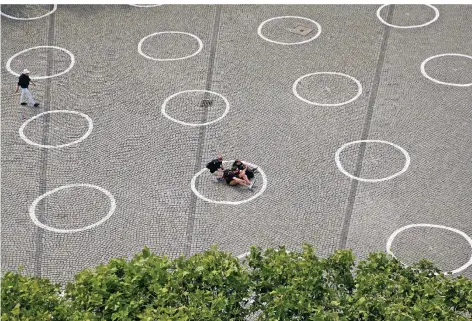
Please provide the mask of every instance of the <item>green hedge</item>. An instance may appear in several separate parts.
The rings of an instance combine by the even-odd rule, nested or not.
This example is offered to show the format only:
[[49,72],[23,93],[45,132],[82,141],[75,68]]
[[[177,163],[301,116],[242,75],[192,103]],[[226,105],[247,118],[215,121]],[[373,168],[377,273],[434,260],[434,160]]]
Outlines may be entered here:
[[20,273],[6,272],[2,277],[2,320],[27,320],[31,321],[54,320],[89,321],[108,320],[145,320],[149,321],[188,320],[244,320],[249,317],[260,320],[396,320],[400,321],[415,320],[469,320],[472,313],[472,281],[466,278],[445,276],[430,263],[424,260],[412,267],[405,267],[398,261],[382,253],[371,254],[367,259],[356,262],[351,250],[337,251],[326,259],[317,257],[311,246],[305,244],[302,253],[286,252],[284,248],[263,250],[254,247],[243,263],[228,253],[219,251],[215,248],[188,258],[172,260],[152,254],[147,247],[130,261],[123,259],[113,259],[108,264],[85,270],[77,274],[72,282],[67,283],[63,296],[60,286],[42,278],[24,276]]

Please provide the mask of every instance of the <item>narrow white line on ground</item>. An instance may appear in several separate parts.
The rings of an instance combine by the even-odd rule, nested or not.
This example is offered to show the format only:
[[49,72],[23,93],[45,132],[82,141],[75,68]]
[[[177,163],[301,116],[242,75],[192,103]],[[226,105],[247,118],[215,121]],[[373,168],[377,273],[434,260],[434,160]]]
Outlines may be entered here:
[[[87,138],[91,133],[93,129],[93,122],[91,118],[87,115],[83,113],[75,111],[67,110],[53,110],[51,111],[47,111],[39,114],[29,119],[23,123],[19,129],[19,134],[22,139],[27,143],[34,146],[43,148],[47,148],[56,149],[65,147],[73,145],[79,143]],[[76,140],[72,142],[60,145],[44,145],[36,143],[27,138],[24,132],[25,127],[32,121],[46,114],[51,114],[54,113],[62,113],[75,114],[81,116],[87,120],[88,124],[88,130],[83,136]]]
[[[29,213],[30,217],[34,224],[44,229],[52,232],[61,233],[74,233],[84,231],[98,226],[102,224],[110,218],[114,212],[116,208],[116,202],[112,194],[107,190],[99,186],[94,185],[90,184],[71,184],[67,185],[64,185],[47,192],[35,199],[29,208]],[[65,189],[73,188],[75,187],[87,187],[99,190],[107,196],[110,200],[110,208],[108,214],[99,221],[93,224],[86,226],[82,228],[74,229],[60,229],[49,226],[40,222],[37,217],[35,211],[37,204],[43,199],[52,194]]]
[[[407,151],[401,147],[393,143],[387,141],[379,140],[358,140],[343,144],[335,153],[335,162],[339,170],[344,174],[352,179],[355,179],[359,181],[366,182],[379,182],[389,180],[394,178],[400,175],[405,172],[408,168],[410,164],[410,157]],[[398,172],[387,177],[375,179],[371,179],[361,178],[353,175],[346,171],[342,165],[340,159],[340,153],[347,147],[354,144],[358,144],[360,143],[378,143],[387,144],[392,146],[399,150],[404,154],[405,158],[405,164],[402,170]]]
[[[388,239],[386,247],[387,253],[396,258],[391,250],[392,244],[395,237],[400,233],[405,230],[410,228],[421,227],[427,227],[443,229],[451,231],[456,233],[464,237],[469,244],[472,250],[472,239],[465,233],[457,229],[441,225],[425,224],[411,224],[398,229],[392,233]],[[472,253],[468,262],[456,269],[449,272],[445,272],[444,274],[449,274],[449,273],[453,274],[458,273],[466,269],[472,265]]]

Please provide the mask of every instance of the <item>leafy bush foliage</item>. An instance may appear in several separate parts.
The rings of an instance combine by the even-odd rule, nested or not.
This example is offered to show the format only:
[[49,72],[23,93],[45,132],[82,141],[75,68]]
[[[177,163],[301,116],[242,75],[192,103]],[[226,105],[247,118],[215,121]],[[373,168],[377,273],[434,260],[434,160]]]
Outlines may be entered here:
[[174,320],[245,320],[250,316],[256,316],[258,320],[376,320],[408,321],[413,320],[469,320],[472,313],[472,281],[464,277],[445,276],[429,262],[421,261],[413,267],[405,267],[398,261],[383,253],[373,253],[367,259],[356,262],[351,250],[339,250],[327,258],[318,258],[310,245],[304,245],[302,253],[288,252],[283,248],[262,250],[254,246],[244,262],[214,248],[191,257],[173,260],[155,255],[146,248],[131,260],[113,259],[108,264],[85,270],[77,274],[74,280],[66,285],[64,296],[61,296],[60,286],[42,278],[29,277],[9,272],[2,276],[2,320],[62,320],[66,321],[131,320],[161,321]]

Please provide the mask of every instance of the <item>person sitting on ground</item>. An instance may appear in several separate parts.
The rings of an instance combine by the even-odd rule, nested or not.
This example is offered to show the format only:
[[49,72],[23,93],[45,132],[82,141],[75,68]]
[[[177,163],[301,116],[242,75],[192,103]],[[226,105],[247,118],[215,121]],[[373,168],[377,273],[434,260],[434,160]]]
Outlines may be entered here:
[[[210,173],[214,174],[219,178],[221,178],[223,175],[223,171],[224,169],[222,164],[223,162],[223,158],[221,154],[220,153],[217,157],[217,159],[215,159],[209,162],[206,166],[206,168],[208,168],[210,172]],[[216,171],[216,175],[215,173]]]
[[239,169],[241,173],[240,175],[242,175],[239,177],[243,178],[242,176],[246,175],[248,179],[250,179],[254,178],[254,172],[258,169],[256,168],[251,169],[240,160],[238,159],[236,159],[233,163],[231,168],[234,170]]
[[236,171],[232,171],[232,170],[227,169],[223,171],[223,178],[226,180],[227,184],[232,186],[236,185],[240,185],[247,186],[250,188],[251,183],[249,181],[249,184],[244,180],[240,178],[236,177],[238,176],[238,173]]

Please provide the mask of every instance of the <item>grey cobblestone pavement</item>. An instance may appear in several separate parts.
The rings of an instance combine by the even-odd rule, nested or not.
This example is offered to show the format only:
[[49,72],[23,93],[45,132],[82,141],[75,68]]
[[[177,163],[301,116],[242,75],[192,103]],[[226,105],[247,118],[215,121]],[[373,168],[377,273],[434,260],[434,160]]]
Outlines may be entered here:
[[[76,272],[116,257],[129,257],[147,245],[155,252],[172,257],[200,252],[215,244],[237,256],[247,251],[252,244],[264,247],[286,245],[289,250],[298,250],[303,242],[313,244],[324,257],[339,248],[351,248],[360,258],[372,251],[385,251],[388,237],[398,229],[411,224],[433,224],[457,229],[472,237],[472,86],[450,86],[431,81],[422,75],[420,65],[429,57],[450,52],[472,56],[472,6],[438,5],[439,19],[421,28],[386,27],[376,16],[378,6],[366,5],[166,5],[144,9],[127,5],[58,5],[56,12],[35,20],[17,20],[1,16],[2,97],[1,102],[2,204],[1,253],[2,270],[14,270],[22,264],[27,272],[61,281],[70,280]],[[431,227],[414,227],[401,232],[393,241],[392,252],[407,264],[426,257],[445,270],[455,270],[469,261],[472,249],[466,239],[452,231]],[[14,94],[17,78],[6,69],[8,59],[19,52],[37,46],[58,46],[74,54],[75,63],[67,73],[47,79],[38,79],[31,90],[41,104],[39,108],[19,106],[19,94]],[[18,130],[28,120],[42,112],[64,110],[85,113],[93,122],[92,133],[79,142],[62,148],[43,148],[25,143]],[[253,191],[217,183],[205,172],[196,179],[195,187],[204,197],[217,201],[250,201],[236,205],[216,204],[200,199],[191,191],[191,179],[219,152],[228,160],[239,158],[260,167],[267,177],[267,185],[259,172]],[[23,129],[24,136],[42,146],[67,144],[85,137],[89,123],[81,114],[49,113],[33,120]],[[9,65],[16,73],[28,67],[32,77],[58,74],[68,68],[72,60],[66,52],[56,49],[38,48],[17,56]],[[462,56],[446,56],[428,61],[424,68],[428,75],[443,82],[471,84],[472,60]],[[433,9],[426,6],[385,6],[379,13],[387,23],[403,26],[424,24],[436,17]],[[407,160],[397,145],[406,151],[412,163],[404,173],[386,181],[366,182],[348,178],[336,165],[335,152],[345,144],[356,140],[379,140],[396,144],[367,143],[348,145],[339,153],[339,163],[346,172],[365,179],[382,179],[402,170]],[[15,17],[29,18],[47,14],[52,6],[2,6],[2,12]],[[62,233],[35,225],[28,214],[31,204],[44,193],[72,184],[88,184],[58,190],[33,204],[37,221],[55,229],[82,229],[104,220],[103,224],[73,233]],[[303,42],[319,32],[318,25],[299,17],[315,20],[322,30],[316,39],[297,45],[284,45],[264,40],[256,33],[264,20],[285,16],[297,17],[270,20],[261,27],[261,34],[274,42]],[[356,100],[342,105],[360,92],[355,80],[339,74],[318,74],[301,79],[296,86],[297,98],[291,88],[301,76],[319,72],[337,72],[355,78],[363,88]],[[206,126],[187,126],[162,116],[161,105],[173,94],[166,107],[167,116],[186,123],[213,122]],[[141,48],[145,57],[137,52],[140,40],[156,32],[175,31],[186,33],[154,35],[143,41]],[[288,30],[299,27],[314,30],[304,36]],[[472,277],[470,266],[459,273]],[[215,93],[190,92],[186,90],[207,90]],[[161,60],[190,56],[179,60]]]

